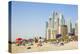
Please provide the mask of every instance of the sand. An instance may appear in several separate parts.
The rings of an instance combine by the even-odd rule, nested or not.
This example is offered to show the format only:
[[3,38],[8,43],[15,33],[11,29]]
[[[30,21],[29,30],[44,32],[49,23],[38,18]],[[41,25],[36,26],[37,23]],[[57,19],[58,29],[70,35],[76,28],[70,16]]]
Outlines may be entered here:
[[31,52],[44,51],[48,51],[61,50],[66,50],[77,49],[78,47],[78,42],[77,41],[73,41],[68,43],[67,43],[62,46],[58,45],[56,45],[48,43],[44,43],[43,46],[39,47],[36,46],[36,44],[32,45],[34,46],[30,46],[31,48],[32,49],[27,49],[27,47],[30,47],[28,45],[24,46],[17,46],[14,44],[12,44],[12,53],[24,53]]

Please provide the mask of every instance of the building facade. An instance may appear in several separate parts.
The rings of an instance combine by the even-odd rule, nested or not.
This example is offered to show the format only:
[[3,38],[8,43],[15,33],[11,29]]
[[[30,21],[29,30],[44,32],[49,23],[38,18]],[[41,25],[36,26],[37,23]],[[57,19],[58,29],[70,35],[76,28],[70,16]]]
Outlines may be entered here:
[[65,20],[63,14],[62,14],[58,12],[54,11],[49,18],[49,20],[50,21],[46,22],[46,34],[45,32],[46,38],[47,40],[52,39],[56,39],[56,34],[61,34],[62,31],[61,31],[63,27],[61,28],[62,25],[65,25]]
[[68,33],[72,33],[72,23],[70,18],[67,19],[67,20],[68,32]]
[[63,37],[67,35],[68,31],[66,30],[68,30],[67,25],[61,25],[61,34]]
[[78,36],[78,23],[76,21],[75,26],[75,35]]

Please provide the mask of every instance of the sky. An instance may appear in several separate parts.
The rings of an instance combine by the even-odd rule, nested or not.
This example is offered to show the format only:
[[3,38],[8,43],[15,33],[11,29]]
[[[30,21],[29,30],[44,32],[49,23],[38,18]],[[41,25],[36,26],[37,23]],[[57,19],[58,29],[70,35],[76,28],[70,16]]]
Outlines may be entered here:
[[46,37],[45,36],[45,22],[49,20],[49,17],[52,13],[52,11],[56,11],[62,13],[65,19],[65,21],[69,18],[71,18],[71,20],[74,28],[75,21],[76,22],[78,18],[77,14],[78,16],[78,9],[77,5],[71,5],[67,4],[69,5],[64,4],[60,4],[48,3],[39,3],[25,2],[13,1],[11,7],[12,7],[11,14],[12,12],[11,18],[12,22],[11,27],[12,25],[12,36],[11,34],[12,38],[12,41],[16,40],[14,39],[18,37],[24,38],[28,39],[26,38],[32,38],[36,36]]

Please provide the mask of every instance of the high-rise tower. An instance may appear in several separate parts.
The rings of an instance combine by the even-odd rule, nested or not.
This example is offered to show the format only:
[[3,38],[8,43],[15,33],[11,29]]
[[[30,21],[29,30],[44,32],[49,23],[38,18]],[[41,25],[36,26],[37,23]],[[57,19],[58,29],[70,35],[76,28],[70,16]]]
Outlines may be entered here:
[[67,23],[68,29],[68,33],[72,33],[72,23],[70,18],[69,17]]
[[78,22],[76,22],[75,25],[75,35],[78,36]]
[[56,39],[56,34],[61,34],[61,26],[64,25],[65,25],[65,20],[62,14],[56,11],[55,11],[50,15],[49,20],[46,24],[47,25],[48,23],[48,26],[45,27],[47,27],[46,30],[46,34],[47,40],[50,39]]

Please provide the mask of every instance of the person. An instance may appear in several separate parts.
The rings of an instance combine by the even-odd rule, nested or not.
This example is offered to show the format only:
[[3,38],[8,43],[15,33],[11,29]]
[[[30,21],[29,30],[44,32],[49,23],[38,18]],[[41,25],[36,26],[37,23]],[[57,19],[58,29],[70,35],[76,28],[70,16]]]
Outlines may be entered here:
[[43,38],[39,37],[39,46],[42,46],[42,39]]
[[38,43],[38,40],[35,36],[35,43]]

